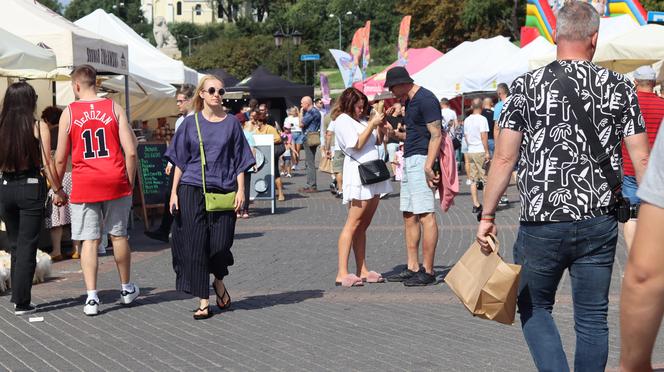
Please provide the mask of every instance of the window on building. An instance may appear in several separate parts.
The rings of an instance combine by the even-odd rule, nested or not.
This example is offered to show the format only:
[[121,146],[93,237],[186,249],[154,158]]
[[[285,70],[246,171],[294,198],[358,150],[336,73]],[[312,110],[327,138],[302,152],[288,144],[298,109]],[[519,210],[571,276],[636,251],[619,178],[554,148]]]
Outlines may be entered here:
[[198,17],[199,16],[202,14],[202,6],[199,4],[198,3],[195,7],[195,13]]
[[176,4],[176,14],[178,15],[182,15],[182,2],[180,1],[179,0]]

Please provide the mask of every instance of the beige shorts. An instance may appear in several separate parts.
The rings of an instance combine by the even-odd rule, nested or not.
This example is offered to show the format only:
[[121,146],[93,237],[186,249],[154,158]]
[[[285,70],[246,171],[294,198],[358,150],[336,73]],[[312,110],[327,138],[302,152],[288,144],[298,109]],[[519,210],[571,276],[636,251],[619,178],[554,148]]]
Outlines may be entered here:
[[468,159],[469,165],[469,175],[468,175],[471,180],[476,182],[481,181],[486,182],[486,175],[483,166],[485,158],[485,153],[483,152],[481,153],[465,153]]

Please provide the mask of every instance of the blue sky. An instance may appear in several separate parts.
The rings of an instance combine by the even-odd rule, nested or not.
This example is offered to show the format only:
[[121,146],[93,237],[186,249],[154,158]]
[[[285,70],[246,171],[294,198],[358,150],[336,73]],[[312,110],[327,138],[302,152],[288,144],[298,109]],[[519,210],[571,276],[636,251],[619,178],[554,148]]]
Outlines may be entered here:
[[59,0],[59,2],[65,6],[67,6],[71,0]]

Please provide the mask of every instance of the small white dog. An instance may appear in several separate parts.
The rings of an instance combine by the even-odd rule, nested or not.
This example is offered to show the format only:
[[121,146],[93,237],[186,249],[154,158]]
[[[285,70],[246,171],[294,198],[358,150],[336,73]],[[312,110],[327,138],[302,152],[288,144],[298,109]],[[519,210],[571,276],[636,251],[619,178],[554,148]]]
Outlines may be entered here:
[[37,250],[36,259],[36,267],[34,276],[33,280],[33,284],[43,283],[51,274],[51,270],[52,260],[49,254],[44,252],[40,250]]
[[7,252],[0,250],[0,293],[4,292],[10,288],[10,274],[11,256]]
[[[37,250],[36,259],[36,267],[33,279],[33,284],[42,283],[50,276],[52,261],[50,255],[40,250]],[[4,251],[0,251],[0,294],[11,287],[10,273],[11,267],[11,255]]]

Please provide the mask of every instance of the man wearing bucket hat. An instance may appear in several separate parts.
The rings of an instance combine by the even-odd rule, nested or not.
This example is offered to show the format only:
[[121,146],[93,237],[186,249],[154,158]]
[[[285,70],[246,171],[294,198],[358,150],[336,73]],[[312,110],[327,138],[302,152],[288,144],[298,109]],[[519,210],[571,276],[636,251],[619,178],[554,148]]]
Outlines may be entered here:
[[[404,102],[406,110],[404,121],[406,128],[406,135],[404,149],[404,169],[401,183],[400,204],[405,226],[405,239],[407,254],[407,267],[401,272],[387,278],[390,281],[401,281],[407,286],[422,286],[435,284],[434,261],[435,251],[438,238],[438,229],[435,213],[435,200],[433,191],[441,176],[433,170],[442,139],[441,125],[442,121],[438,100],[432,92],[415,84],[405,68],[399,66],[388,70],[386,77],[386,85],[395,97]],[[418,242],[422,240],[422,252],[423,264],[421,269],[418,258]],[[392,129],[389,136],[395,136]],[[391,108],[387,114],[392,115]]]
[[[645,121],[650,148],[652,148],[661,123],[664,116],[664,100],[653,91],[656,84],[656,71],[650,66],[641,66],[633,73],[639,105],[642,114]],[[629,199],[632,212],[631,219],[624,224],[624,236],[628,251],[630,250],[633,238],[635,233],[640,200],[637,196],[637,186],[634,166],[625,146],[622,146],[623,160],[623,180],[622,193],[625,199]]]

